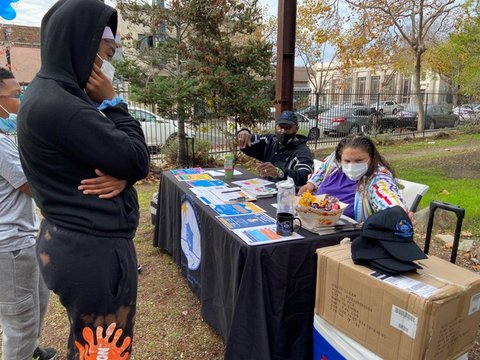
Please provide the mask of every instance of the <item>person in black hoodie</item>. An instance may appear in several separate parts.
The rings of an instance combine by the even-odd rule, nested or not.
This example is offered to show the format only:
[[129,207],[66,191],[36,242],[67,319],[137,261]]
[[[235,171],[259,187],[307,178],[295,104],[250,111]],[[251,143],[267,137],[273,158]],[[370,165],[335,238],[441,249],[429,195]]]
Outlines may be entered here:
[[260,176],[275,181],[283,180],[291,176],[297,188],[306,184],[308,177],[313,171],[313,160],[311,152],[306,144],[307,140],[305,136],[297,134],[298,128],[298,120],[294,112],[290,111],[283,111],[279,117],[275,124],[275,134],[261,135],[254,135],[247,129],[240,130],[237,135],[239,146],[242,152],[261,161],[257,168]]
[[116,47],[114,40],[117,26],[117,11],[98,0],[59,0],[43,17],[41,27],[41,68],[27,90],[18,115],[18,137],[21,162],[35,200],[44,218],[38,237],[37,256],[42,274],[48,287],[57,294],[67,312],[70,323],[70,334],[68,342],[68,359],[89,358],[95,354],[113,359],[128,358],[131,354],[137,290],[137,263],[133,240],[139,219],[138,199],[133,184],[147,175],[149,168],[149,154],[140,125],[128,112],[126,104],[116,95],[111,82],[114,70],[110,62]]

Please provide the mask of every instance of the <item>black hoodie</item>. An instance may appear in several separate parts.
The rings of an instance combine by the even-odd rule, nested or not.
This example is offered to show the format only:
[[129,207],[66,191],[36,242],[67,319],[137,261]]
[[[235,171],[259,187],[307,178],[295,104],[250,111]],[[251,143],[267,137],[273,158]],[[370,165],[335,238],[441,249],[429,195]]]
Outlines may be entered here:
[[[41,31],[41,68],[27,90],[18,115],[18,136],[21,161],[36,202],[45,218],[58,226],[75,231],[106,237],[134,237],[139,217],[137,195],[132,185],[138,180],[147,176],[149,167],[149,154],[140,125],[128,112],[126,105],[122,104],[98,112],[97,105],[87,96],[84,89],[91,72],[105,26],[109,25],[115,35],[117,26],[117,11],[98,0],[59,0],[47,13],[42,20]],[[96,178],[95,169],[99,169],[117,178],[127,180],[128,184],[122,193],[110,200],[101,199],[97,196],[85,195],[78,188],[82,179]]]

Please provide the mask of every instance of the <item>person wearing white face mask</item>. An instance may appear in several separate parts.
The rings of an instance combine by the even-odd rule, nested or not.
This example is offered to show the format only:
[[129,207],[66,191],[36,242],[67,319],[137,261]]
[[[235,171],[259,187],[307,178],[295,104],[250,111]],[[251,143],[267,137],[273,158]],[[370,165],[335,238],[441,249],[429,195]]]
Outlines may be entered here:
[[360,222],[364,221],[372,214],[384,209],[400,205],[408,214],[408,210],[403,199],[399,193],[395,178],[395,172],[386,160],[381,156],[372,140],[364,135],[352,135],[341,140],[333,153],[323,160],[320,168],[308,181],[306,185],[299,189],[298,196],[308,190],[313,193],[316,189],[316,194],[329,194],[337,197],[340,201],[349,204],[344,214]]
[[[133,240],[139,221],[139,205],[134,183],[146,177],[149,171],[149,152],[140,123],[129,113],[127,104],[116,93],[112,83],[114,71],[111,61],[116,51],[117,11],[100,0],[57,0],[41,20],[41,42],[42,66],[26,91],[18,115],[18,139],[21,163],[36,203],[44,216],[37,240],[37,257],[46,286],[56,293],[67,312],[70,328],[67,359],[74,360],[104,354],[111,358],[129,358],[132,352],[138,282],[137,261]],[[110,193],[99,193],[102,179],[108,179]]]

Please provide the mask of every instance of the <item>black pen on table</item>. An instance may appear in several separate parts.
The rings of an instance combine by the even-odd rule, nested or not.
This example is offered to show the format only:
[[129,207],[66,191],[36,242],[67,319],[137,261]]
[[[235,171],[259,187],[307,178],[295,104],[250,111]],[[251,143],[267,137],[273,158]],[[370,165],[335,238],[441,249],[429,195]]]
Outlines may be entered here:
[[229,193],[238,192],[242,190],[228,190],[226,191],[221,191],[222,194]]

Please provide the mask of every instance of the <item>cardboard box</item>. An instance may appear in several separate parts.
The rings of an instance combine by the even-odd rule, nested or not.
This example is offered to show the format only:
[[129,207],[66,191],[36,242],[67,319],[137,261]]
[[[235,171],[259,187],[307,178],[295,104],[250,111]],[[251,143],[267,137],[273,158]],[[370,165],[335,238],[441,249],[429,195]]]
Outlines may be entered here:
[[314,339],[313,360],[342,360],[346,359],[359,360],[383,360],[360,344],[338,330],[317,315],[314,315]]
[[335,327],[384,359],[408,359],[412,360],[427,359],[455,359],[467,352],[474,342],[480,322],[480,275],[474,273],[433,256],[417,262],[424,268],[416,273],[395,277],[380,276],[367,267],[355,265],[351,259],[350,244],[317,249],[318,261],[315,312]]

